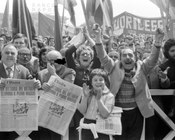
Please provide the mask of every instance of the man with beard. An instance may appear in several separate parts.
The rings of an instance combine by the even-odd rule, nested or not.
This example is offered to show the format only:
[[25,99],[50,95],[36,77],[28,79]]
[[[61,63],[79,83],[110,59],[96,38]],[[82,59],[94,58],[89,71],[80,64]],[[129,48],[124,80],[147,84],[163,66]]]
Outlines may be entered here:
[[115,106],[122,107],[123,111],[121,118],[122,126],[122,135],[117,135],[113,138],[116,140],[140,140],[142,132],[143,124],[143,119],[150,117],[154,115],[154,110],[151,104],[152,100],[151,96],[146,79],[146,75],[153,69],[156,64],[159,57],[159,54],[162,43],[164,36],[164,34],[161,29],[156,29],[154,48],[153,46],[152,51],[150,57],[144,61],[137,60],[134,51],[130,48],[125,48],[121,50],[120,55],[120,59],[114,62],[106,53],[102,43],[101,34],[101,29],[97,28],[94,32],[96,39],[96,48],[97,54],[101,62],[105,69],[109,73],[110,81],[110,88],[111,92],[115,95]]
[[[158,73],[160,80],[160,85],[162,89],[175,89],[175,39],[169,39],[165,42],[164,47],[164,55],[167,60],[158,67],[160,67],[160,71],[159,69]],[[173,95],[173,99],[171,96],[165,96],[167,97],[163,97],[163,103],[165,108],[164,108],[166,113],[168,113],[169,117],[173,117],[175,119],[174,117],[175,113],[175,98]]]

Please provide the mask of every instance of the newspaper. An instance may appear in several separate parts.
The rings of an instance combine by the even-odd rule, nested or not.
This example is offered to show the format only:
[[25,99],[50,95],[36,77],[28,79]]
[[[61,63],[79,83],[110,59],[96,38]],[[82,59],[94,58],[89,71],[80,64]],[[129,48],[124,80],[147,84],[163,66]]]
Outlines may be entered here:
[[46,92],[40,96],[39,103],[39,126],[41,126],[49,129],[59,134],[64,135],[65,135],[68,128],[71,120],[79,102],[80,98],[82,94],[82,88],[76,85],[63,80],[60,78],[55,76],[51,76],[51,77],[48,82],[48,83],[51,87],[50,91],[48,92]]
[[11,79],[0,79],[2,80],[0,81],[5,83],[5,88],[2,90],[0,90],[0,131],[19,131],[34,130],[38,130],[38,95],[37,90],[33,88],[34,81],[32,80]]
[[96,129],[98,133],[101,133],[111,135],[121,135],[122,131],[121,117],[122,109],[123,108],[117,107],[115,106],[113,109],[112,113],[111,113],[107,119],[104,119],[99,116],[99,115],[97,116]]

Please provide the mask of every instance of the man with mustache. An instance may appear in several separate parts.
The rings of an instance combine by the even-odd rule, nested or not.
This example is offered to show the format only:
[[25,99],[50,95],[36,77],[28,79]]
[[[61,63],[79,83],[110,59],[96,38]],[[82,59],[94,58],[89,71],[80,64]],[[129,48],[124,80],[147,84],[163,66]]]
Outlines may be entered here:
[[144,61],[137,60],[135,53],[132,49],[127,47],[121,50],[120,55],[120,59],[114,62],[106,53],[102,43],[101,34],[101,29],[93,30],[96,37],[96,48],[97,54],[102,64],[109,74],[110,80],[110,91],[114,94],[115,98],[115,105],[120,107],[124,110],[121,117],[122,127],[122,135],[118,135],[114,136],[114,140],[140,140],[142,132],[144,118],[150,117],[154,115],[154,110],[151,104],[152,99],[151,96],[146,79],[146,76],[156,64],[158,59],[160,50],[164,36],[164,34],[161,29],[157,29],[155,36],[155,41],[150,57]]

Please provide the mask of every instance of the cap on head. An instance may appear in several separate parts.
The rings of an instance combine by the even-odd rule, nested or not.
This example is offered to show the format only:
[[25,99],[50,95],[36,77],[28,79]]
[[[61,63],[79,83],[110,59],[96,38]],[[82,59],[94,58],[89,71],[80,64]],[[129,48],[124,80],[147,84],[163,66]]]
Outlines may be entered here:
[[52,50],[48,52],[46,56],[48,60],[49,59],[54,60],[58,59],[62,59],[62,57],[61,53],[55,50]]

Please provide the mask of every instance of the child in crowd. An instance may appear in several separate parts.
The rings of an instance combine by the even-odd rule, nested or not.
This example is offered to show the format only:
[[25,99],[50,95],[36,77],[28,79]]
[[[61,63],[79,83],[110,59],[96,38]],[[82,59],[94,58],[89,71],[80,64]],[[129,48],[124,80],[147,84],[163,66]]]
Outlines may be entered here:
[[[114,96],[109,90],[106,86],[106,82],[108,77],[106,72],[102,69],[93,69],[90,75],[90,86],[88,86],[85,84],[83,84],[83,90],[84,96],[78,108],[80,112],[84,115],[84,122],[82,123],[87,124],[96,123],[96,118],[98,114],[103,118],[107,118],[112,110],[114,105]],[[83,129],[83,127],[81,127],[81,122],[80,124],[80,128],[82,128],[82,131],[81,136],[82,140],[93,140],[95,139],[91,130],[87,129]],[[98,133],[98,138],[95,140],[109,140],[109,136],[107,135]]]

